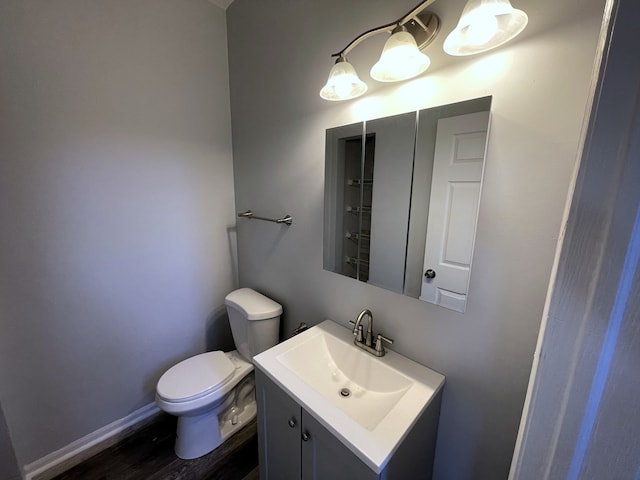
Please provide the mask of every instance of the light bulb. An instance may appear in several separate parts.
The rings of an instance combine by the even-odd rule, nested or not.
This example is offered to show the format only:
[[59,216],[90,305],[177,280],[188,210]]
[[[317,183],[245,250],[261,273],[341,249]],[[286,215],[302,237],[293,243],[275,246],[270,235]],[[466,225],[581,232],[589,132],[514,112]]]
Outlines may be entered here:
[[483,45],[489,41],[495,36],[498,30],[498,23],[497,18],[493,15],[484,15],[473,23],[468,26],[465,37],[468,44],[478,46]]
[[355,98],[365,93],[368,87],[364,82],[360,80],[353,66],[343,57],[339,57],[330,72],[327,82],[320,92],[320,95],[323,99],[331,101],[340,101]]
[[342,98],[347,98],[352,90],[352,83],[347,75],[342,74],[334,77],[332,86],[337,97]]
[[446,53],[456,56],[477,54],[498,47],[511,40],[524,30],[528,22],[528,18],[525,12],[513,8],[508,0],[468,0],[463,11],[457,26],[447,37],[444,42],[443,47]]
[[416,76],[424,72],[430,66],[430,59],[418,49],[415,39],[411,34],[405,31],[399,31],[392,34],[386,42],[379,60],[372,68],[370,72],[371,77],[376,80],[382,82],[392,82],[405,80]]

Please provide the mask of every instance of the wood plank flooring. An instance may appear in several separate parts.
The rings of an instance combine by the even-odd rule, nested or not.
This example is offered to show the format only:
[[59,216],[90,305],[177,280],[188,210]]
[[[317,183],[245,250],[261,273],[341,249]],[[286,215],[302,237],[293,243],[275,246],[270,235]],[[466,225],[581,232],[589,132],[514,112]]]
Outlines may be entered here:
[[182,460],[176,456],[173,449],[176,429],[176,418],[162,413],[156,421],[122,441],[56,477],[52,480],[258,480],[258,452],[255,420],[239,431],[210,454],[194,460]]

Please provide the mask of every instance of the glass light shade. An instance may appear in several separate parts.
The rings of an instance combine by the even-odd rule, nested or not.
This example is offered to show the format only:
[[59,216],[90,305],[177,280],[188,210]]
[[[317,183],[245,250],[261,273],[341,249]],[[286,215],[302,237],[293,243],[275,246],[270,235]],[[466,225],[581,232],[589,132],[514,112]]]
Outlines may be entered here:
[[326,85],[320,90],[320,95],[323,99],[331,101],[337,101],[346,100],[358,97],[365,93],[368,87],[358,76],[353,66],[341,57],[333,66],[330,71]]
[[405,80],[416,76],[424,72],[430,66],[430,59],[418,49],[415,39],[411,34],[405,31],[399,31],[392,34],[386,42],[379,60],[371,69],[370,74],[373,79],[382,82],[393,82]]
[[455,56],[461,56],[477,54],[497,47],[511,40],[524,30],[528,22],[528,15],[521,10],[514,9],[508,0],[468,0],[457,26],[446,38],[443,47],[446,53]]

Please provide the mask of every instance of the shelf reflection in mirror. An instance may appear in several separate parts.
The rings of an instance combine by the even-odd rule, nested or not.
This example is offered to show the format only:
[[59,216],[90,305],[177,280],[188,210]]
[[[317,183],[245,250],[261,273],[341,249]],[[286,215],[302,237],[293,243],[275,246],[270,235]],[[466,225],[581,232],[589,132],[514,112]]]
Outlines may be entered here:
[[491,97],[476,99],[328,129],[326,133],[324,246],[323,266],[327,270],[389,290],[463,312],[466,306],[480,196],[483,179]]

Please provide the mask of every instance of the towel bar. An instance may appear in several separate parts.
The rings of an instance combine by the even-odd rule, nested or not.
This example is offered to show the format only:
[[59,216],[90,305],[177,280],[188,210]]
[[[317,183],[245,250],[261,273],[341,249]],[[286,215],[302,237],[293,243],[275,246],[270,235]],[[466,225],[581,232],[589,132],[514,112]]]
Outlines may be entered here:
[[285,224],[289,226],[292,224],[293,220],[291,215],[285,215],[284,217],[276,219],[268,218],[254,215],[254,213],[250,210],[246,210],[248,211],[242,213],[238,213],[238,217],[242,217],[250,219],[255,219],[273,222],[276,223]]

